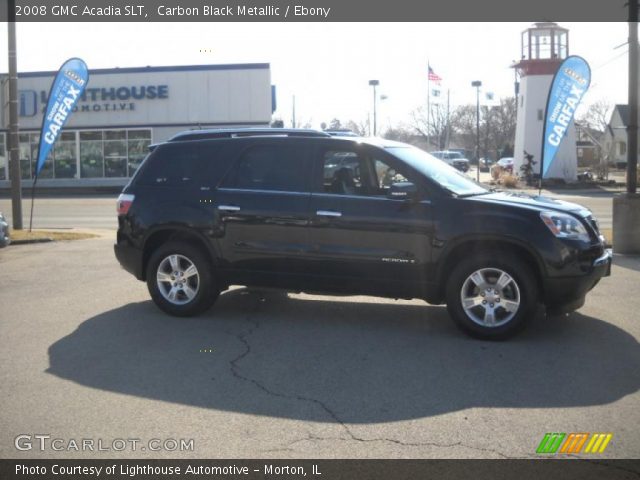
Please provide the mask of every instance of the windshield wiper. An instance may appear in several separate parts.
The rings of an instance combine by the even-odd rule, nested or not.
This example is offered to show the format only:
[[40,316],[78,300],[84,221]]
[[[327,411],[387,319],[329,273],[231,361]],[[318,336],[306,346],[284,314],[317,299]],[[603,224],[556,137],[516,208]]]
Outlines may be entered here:
[[459,194],[458,197],[460,198],[464,198],[474,196],[484,195],[488,194],[493,193],[493,190],[487,190],[489,191],[477,192],[463,194]]

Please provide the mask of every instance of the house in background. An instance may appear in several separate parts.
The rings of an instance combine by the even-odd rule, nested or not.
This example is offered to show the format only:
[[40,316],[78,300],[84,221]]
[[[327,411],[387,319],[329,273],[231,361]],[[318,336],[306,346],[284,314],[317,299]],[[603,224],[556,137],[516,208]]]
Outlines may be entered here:
[[627,135],[627,127],[629,123],[629,109],[628,105],[617,104],[614,108],[609,123],[605,132],[603,144],[604,148],[604,156],[606,161],[613,164],[618,168],[626,168],[627,160],[627,146],[628,142]]

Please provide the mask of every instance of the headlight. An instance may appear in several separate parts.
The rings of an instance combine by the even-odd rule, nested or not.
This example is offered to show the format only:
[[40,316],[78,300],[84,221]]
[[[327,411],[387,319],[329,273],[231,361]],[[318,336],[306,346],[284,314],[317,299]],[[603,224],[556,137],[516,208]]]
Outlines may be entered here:
[[554,235],[559,238],[563,238],[586,241],[586,242],[590,241],[589,235],[583,224],[576,218],[568,214],[546,211],[540,213],[540,217],[545,224]]

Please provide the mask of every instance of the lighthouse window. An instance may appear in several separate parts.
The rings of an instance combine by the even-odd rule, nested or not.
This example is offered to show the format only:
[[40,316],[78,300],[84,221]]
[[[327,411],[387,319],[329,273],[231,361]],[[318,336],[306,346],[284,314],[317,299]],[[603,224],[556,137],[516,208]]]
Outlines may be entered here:
[[538,109],[537,112],[538,120],[541,121],[543,120],[543,111],[542,109]]

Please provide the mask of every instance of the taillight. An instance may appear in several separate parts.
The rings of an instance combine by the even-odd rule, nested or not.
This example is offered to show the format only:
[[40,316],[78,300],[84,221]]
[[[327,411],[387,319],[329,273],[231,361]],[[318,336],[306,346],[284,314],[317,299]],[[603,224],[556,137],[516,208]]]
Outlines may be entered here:
[[120,194],[117,200],[117,215],[126,215],[128,212],[135,198],[135,196],[131,194]]

